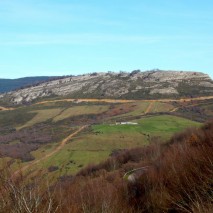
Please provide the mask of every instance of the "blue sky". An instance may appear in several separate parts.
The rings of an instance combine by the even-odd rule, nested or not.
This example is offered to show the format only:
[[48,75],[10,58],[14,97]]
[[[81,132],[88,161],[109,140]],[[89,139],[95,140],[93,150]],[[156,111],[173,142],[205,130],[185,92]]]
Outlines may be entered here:
[[148,70],[157,68],[162,69],[197,71],[201,71],[209,74],[213,79],[213,0],[207,0],[198,1],[192,0],[109,0],[105,1],[95,0],[0,0],[0,78],[14,78],[28,76],[81,74],[82,73],[106,71],[131,71],[135,69]]

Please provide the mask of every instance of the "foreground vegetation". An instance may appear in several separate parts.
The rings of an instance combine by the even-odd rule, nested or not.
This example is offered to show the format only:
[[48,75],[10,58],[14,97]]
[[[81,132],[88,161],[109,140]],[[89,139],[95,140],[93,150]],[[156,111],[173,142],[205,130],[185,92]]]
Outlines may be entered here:
[[[0,186],[0,212],[77,212],[120,212],[202,212],[211,212],[212,208],[212,146],[213,123],[208,123],[201,127],[204,121],[213,118],[212,110],[213,100],[165,103],[153,101],[120,102],[116,103],[99,101],[95,102],[80,102],[76,100],[72,102],[52,100],[10,110],[0,111],[0,167],[1,171]],[[195,130],[189,129],[181,134],[177,133],[192,126]]]
[[[0,212],[67,212],[79,213],[82,212],[122,212],[126,213],[151,212],[212,212],[213,206],[213,122],[208,122],[200,128],[189,129],[181,133],[175,135],[167,142],[162,144],[156,142],[149,145],[128,150],[121,151],[116,153],[105,161],[99,164],[87,166],[73,176],[65,176],[59,179],[54,185],[50,186],[48,178],[43,182],[38,174],[33,178],[33,182],[28,179],[27,181],[22,178],[16,179],[8,179],[8,172],[6,168],[1,172],[0,207]],[[136,168],[140,170],[131,173],[131,178],[124,178],[125,173]]]

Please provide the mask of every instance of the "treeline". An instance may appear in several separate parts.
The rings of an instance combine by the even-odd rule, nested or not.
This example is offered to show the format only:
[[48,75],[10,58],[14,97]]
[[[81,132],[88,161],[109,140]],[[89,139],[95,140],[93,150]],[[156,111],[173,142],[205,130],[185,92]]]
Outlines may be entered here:
[[25,85],[29,85],[44,81],[53,77],[49,76],[39,76],[37,77],[27,77],[15,79],[0,79],[0,93],[9,92],[9,91],[13,91]]

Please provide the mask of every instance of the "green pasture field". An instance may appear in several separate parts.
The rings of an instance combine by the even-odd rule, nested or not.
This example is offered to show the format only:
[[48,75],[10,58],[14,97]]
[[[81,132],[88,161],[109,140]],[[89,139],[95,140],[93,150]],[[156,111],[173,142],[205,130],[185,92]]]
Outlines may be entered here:
[[[147,117],[134,122],[138,122],[138,125],[108,125],[110,124],[96,125],[92,126],[91,129],[84,133],[77,136],[70,141],[65,146],[62,150],[43,162],[39,163],[38,168],[46,169],[50,166],[58,166],[60,169],[51,174],[57,175],[68,174],[73,174],[80,170],[82,167],[92,163],[97,163],[104,160],[111,154],[113,150],[120,149],[127,149],[131,148],[145,145],[149,143],[150,137],[155,136],[160,136],[164,140],[168,139],[175,133],[183,130],[188,127],[197,127],[201,125],[200,123],[192,121],[182,118],[174,116],[168,115],[162,115],[158,116]],[[44,149],[40,154],[43,152],[49,152]],[[50,147],[49,151],[52,150]]]
[[[132,121],[139,123],[136,125],[131,125],[127,124],[123,125],[115,125],[115,122],[110,122],[111,117],[108,118],[108,124],[93,125],[86,131],[79,134],[72,139],[57,153],[33,166],[31,169],[35,171],[43,170],[45,174],[50,166],[58,166],[59,169],[53,172],[49,172],[49,175],[55,178],[61,175],[70,174],[74,174],[80,170],[81,168],[93,163],[98,163],[108,158],[112,151],[118,149],[127,149],[145,145],[149,143],[153,137],[159,136],[164,140],[169,139],[174,133],[179,132],[190,126],[198,127],[202,124],[180,117],[169,115],[148,115],[145,117]],[[15,126],[20,128],[32,126],[38,123],[44,122],[48,120],[54,122],[49,122],[50,127],[54,130],[62,131],[60,138],[60,141],[69,134],[69,126],[57,122],[72,116],[88,114],[96,114],[104,112],[108,110],[110,105],[98,104],[92,104],[70,105],[65,107],[48,103],[42,108],[40,105],[36,106],[25,107],[11,111],[0,112],[0,118],[1,126],[6,125]],[[151,102],[140,102],[121,104],[119,106],[125,105],[133,111],[119,116],[128,116],[126,122],[130,120],[129,116],[135,116],[143,114],[149,106]],[[31,153],[36,159],[40,159],[45,155],[52,152],[60,143],[59,138],[56,142],[55,139],[52,143],[43,145],[37,150]],[[150,111],[154,113],[163,111],[168,112],[174,107],[168,103],[154,102]],[[15,160],[11,167],[14,171],[23,166],[28,164],[28,162],[22,162],[19,160]]]
[[62,175],[69,174],[74,174],[80,170],[82,168],[90,164],[95,164],[100,162],[108,158],[110,153],[110,152],[106,150],[100,151],[89,151],[85,150],[77,151],[72,150],[68,144],[64,149],[52,156],[48,159],[47,160],[36,165],[37,169],[47,170],[50,166],[58,166],[59,169],[54,172],[52,176],[58,176],[58,174]]
[[158,115],[160,116],[156,116],[148,117],[135,121],[138,122],[143,132],[144,131],[147,133],[155,135],[159,135],[163,138],[166,139],[170,137],[175,133],[182,131],[187,128],[192,127],[198,127],[203,124],[180,117],[168,115]]
[[149,134],[155,136],[160,136],[166,139],[167,137],[167,139],[173,134],[181,131],[188,127],[194,126],[196,127],[201,125],[202,124],[191,120],[175,116],[169,115],[159,115],[157,116],[153,116],[145,117],[141,119],[132,121],[138,123],[138,125],[108,125],[108,124],[93,126],[93,131],[96,132],[100,132],[104,135],[108,135],[116,133],[119,134],[131,134],[135,135],[139,133],[140,134]]

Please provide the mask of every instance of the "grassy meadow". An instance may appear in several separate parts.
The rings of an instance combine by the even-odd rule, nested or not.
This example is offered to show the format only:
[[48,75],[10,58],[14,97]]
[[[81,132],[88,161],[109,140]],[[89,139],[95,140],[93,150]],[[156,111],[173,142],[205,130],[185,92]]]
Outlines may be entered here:
[[[53,102],[22,107],[20,107],[12,111],[0,111],[0,127],[4,129],[6,127],[15,128],[17,135],[21,130],[23,135],[30,130],[32,135],[32,130],[39,135],[41,130],[47,134],[51,134],[52,138],[49,142],[45,143],[40,142],[35,150],[29,151],[34,161],[41,159],[45,156],[53,152],[51,156],[35,164],[24,172],[26,174],[32,174],[39,171],[40,173],[45,175],[48,171],[53,178],[69,174],[74,174],[87,165],[101,162],[108,158],[111,154],[117,150],[124,150],[144,146],[159,140],[168,140],[174,133],[179,132],[189,127],[199,127],[201,123],[167,113],[176,107],[170,103],[143,101],[138,101],[131,103],[75,103],[61,101],[61,102]],[[25,162],[19,159],[13,159],[6,156],[0,161],[9,163],[11,170],[15,171],[33,161]],[[62,148],[56,152],[55,151],[61,143],[61,141],[79,128],[87,121],[89,117],[91,120],[86,129],[76,135],[64,144]],[[128,124],[122,125],[116,125],[114,121],[121,119],[128,122],[136,122],[137,126]],[[8,143],[14,145],[16,149],[17,138]],[[55,167],[54,171],[49,171],[50,167]],[[19,139],[19,145],[23,144]],[[32,145],[33,142],[28,142]]]

